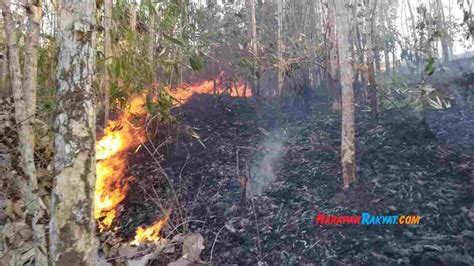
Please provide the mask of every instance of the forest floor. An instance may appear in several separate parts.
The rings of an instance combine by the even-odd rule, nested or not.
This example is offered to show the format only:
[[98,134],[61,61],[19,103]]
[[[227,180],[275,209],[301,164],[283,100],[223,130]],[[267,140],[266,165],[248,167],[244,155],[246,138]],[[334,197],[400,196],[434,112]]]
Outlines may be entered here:
[[[200,135],[201,145],[196,139],[181,137],[161,163],[173,182],[184,203],[183,211],[188,230],[201,234],[205,240],[202,260],[220,265],[225,264],[252,265],[262,261],[269,265],[292,264],[327,264],[331,265],[360,264],[474,265],[474,144],[470,128],[474,127],[473,115],[461,103],[446,111],[429,111],[426,120],[421,121],[408,110],[381,111],[378,125],[372,122],[368,113],[358,110],[356,119],[357,159],[358,183],[347,192],[343,191],[340,164],[340,114],[331,114],[329,104],[321,97],[285,105],[279,113],[265,105],[243,98],[215,98],[211,95],[197,94],[180,108],[179,117],[181,122],[192,127]],[[136,157],[137,165],[131,169],[139,174],[147,170],[151,174],[140,182],[142,189],[133,189],[123,216],[131,218],[122,222],[122,231],[127,234],[126,228],[134,228],[156,212],[156,205],[143,200],[143,192],[154,188],[160,195],[160,187],[166,186],[163,180],[154,182],[153,163]],[[361,215],[364,211],[376,215],[421,215],[420,225],[317,225],[314,220],[319,212],[335,215]],[[256,197],[247,197],[247,203],[242,207],[240,177],[244,174],[247,163],[251,178],[246,194],[258,191]],[[176,260],[180,255],[180,248],[161,257],[162,264]],[[461,86],[451,86],[455,91]],[[173,215],[178,216],[176,208]]]

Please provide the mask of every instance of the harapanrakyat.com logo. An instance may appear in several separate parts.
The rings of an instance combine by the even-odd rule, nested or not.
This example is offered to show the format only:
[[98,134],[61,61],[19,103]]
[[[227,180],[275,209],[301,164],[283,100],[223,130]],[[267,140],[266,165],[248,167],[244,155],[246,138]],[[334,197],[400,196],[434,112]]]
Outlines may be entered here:
[[374,225],[416,225],[420,224],[421,220],[421,216],[417,215],[373,215],[369,213],[365,212],[360,215],[330,215],[323,213],[318,213],[316,217],[315,221],[317,225],[336,225],[351,224]]

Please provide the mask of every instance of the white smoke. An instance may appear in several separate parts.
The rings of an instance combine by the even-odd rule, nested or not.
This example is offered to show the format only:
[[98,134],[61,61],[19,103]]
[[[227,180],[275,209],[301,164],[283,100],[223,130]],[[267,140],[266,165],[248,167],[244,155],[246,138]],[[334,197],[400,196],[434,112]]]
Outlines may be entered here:
[[271,183],[275,181],[277,177],[276,173],[285,154],[284,143],[286,136],[285,132],[275,131],[268,135],[260,146],[261,148],[257,156],[257,160],[251,163],[251,176],[249,181],[247,184],[247,196],[253,196],[260,195]]

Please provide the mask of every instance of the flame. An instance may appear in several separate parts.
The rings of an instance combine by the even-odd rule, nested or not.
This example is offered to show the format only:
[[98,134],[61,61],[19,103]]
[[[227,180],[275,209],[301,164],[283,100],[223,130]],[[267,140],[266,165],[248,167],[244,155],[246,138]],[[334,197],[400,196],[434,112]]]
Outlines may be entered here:
[[145,140],[145,131],[141,128],[135,128],[130,122],[133,116],[143,116],[147,113],[144,107],[145,101],[145,93],[132,98],[128,107],[122,113],[118,119],[109,122],[102,138],[96,142],[96,155],[97,161],[96,170],[97,176],[94,202],[95,201],[94,215],[100,230],[105,231],[109,229],[117,215],[117,207],[123,200],[126,196],[129,188],[129,184],[133,177],[125,177],[126,168],[128,160],[126,152],[130,148],[135,147]]
[[[181,103],[185,103],[195,94],[214,94],[214,81],[208,79],[208,81],[192,83],[190,84],[186,83],[182,84],[177,87],[170,90],[170,94]],[[220,94],[227,93],[233,97],[248,97],[252,96],[250,88],[247,87],[245,83],[241,82],[230,82],[232,83],[222,81],[222,79],[215,80],[216,94]]]
[[156,220],[153,224],[147,227],[143,227],[139,226],[136,230],[135,239],[129,244],[134,245],[139,245],[140,243],[147,242],[158,242],[161,240],[160,233],[162,229],[167,223],[169,219],[169,214],[167,214],[164,218],[160,218]]
[[[132,98],[127,107],[120,115],[117,119],[109,121],[102,138],[96,142],[96,156],[97,160],[96,169],[97,176],[95,193],[94,198],[94,215],[101,232],[110,230],[114,220],[119,215],[118,207],[125,198],[128,192],[131,183],[135,177],[126,176],[128,157],[127,151],[137,147],[146,140],[146,132],[143,127],[135,127],[131,121],[137,118],[145,118],[147,113],[145,108],[146,98],[146,92]],[[205,81],[200,83],[184,84],[169,90],[170,94],[180,102],[180,104],[187,102],[191,96],[197,93],[204,94],[222,93],[227,93],[231,96],[251,96],[251,91],[244,83],[230,82],[224,82],[220,78],[216,80],[215,86],[213,81]],[[147,227],[137,227],[135,239],[130,243],[136,245],[142,242],[158,242],[160,239],[160,231],[168,223],[170,211],[164,218],[157,219],[153,224]]]

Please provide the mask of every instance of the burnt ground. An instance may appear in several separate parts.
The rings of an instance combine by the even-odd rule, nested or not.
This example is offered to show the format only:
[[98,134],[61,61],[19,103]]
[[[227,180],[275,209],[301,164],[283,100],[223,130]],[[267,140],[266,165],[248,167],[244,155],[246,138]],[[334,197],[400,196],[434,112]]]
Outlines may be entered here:
[[[474,204],[473,191],[474,170],[473,147],[468,136],[473,133],[463,123],[473,117],[465,112],[461,122],[455,119],[463,109],[429,112],[426,120],[421,121],[406,110],[403,116],[394,111],[381,112],[380,124],[374,125],[366,113],[357,112],[357,169],[358,183],[347,192],[341,190],[342,180],[340,166],[340,115],[328,113],[329,105],[316,96],[311,106],[298,103],[284,107],[282,114],[277,115],[265,105],[248,99],[222,98],[217,100],[208,95],[196,95],[179,110],[180,121],[194,128],[204,146],[191,137],[180,136],[162,163],[183,203],[187,230],[200,233],[204,238],[206,247],[202,255],[203,261],[221,264],[249,265],[264,261],[270,265],[313,263],[335,265],[356,264],[470,265],[474,265]],[[272,168],[277,179],[266,185],[265,191],[239,208],[240,188],[237,172],[236,152],[239,151],[239,162],[241,174],[246,160],[253,166],[265,153],[264,145],[272,135],[276,128],[284,135],[282,157]],[[364,212],[380,215],[416,214],[422,216],[421,225],[379,225],[375,226],[353,225],[316,225],[314,220],[318,212],[339,215],[359,215]],[[152,162],[147,162],[143,154],[142,163],[132,168],[132,172],[149,173],[147,177],[139,177],[141,186],[149,189],[135,190],[134,213],[143,217],[130,219],[131,228],[159,213],[154,202],[143,200],[143,191],[157,190],[158,194],[167,192],[159,189],[168,186],[164,180],[154,178]],[[175,208],[173,215],[174,226],[180,222],[179,213]],[[164,255],[169,262],[180,256]],[[259,179],[258,174],[252,173],[252,179]],[[434,118],[444,116],[440,122]],[[457,133],[443,133],[450,130]]]

